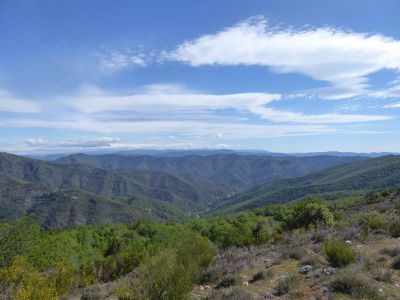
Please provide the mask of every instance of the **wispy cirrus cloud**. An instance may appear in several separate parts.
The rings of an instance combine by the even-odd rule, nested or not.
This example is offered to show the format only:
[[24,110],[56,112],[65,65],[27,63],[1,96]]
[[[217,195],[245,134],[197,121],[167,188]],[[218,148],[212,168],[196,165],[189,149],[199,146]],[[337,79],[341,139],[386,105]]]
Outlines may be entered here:
[[137,53],[130,51],[125,51],[109,50],[102,53],[96,53],[99,63],[99,68],[102,73],[106,75],[110,75],[121,71],[144,67],[148,64],[150,60],[149,56],[142,52]]
[[[137,93],[119,94],[103,90],[93,86],[84,88],[68,96],[56,97],[51,114],[32,114],[23,118],[13,115],[0,120],[0,127],[7,128],[49,128],[61,130],[69,130],[111,134],[120,133],[128,133],[149,136],[164,134],[179,136],[189,139],[200,136],[204,139],[242,139],[248,137],[257,138],[290,136],[335,133],[340,131],[332,125],[359,123],[388,120],[392,116],[382,115],[367,115],[328,113],[324,114],[307,114],[270,108],[270,104],[281,99],[280,94],[256,93],[216,94],[196,92],[178,84],[156,84],[139,88]],[[42,140],[29,140],[30,145],[40,144]]]
[[41,109],[40,105],[36,102],[18,97],[13,94],[12,93],[5,90],[0,90],[0,112],[4,112],[25,113],[37,113],[41,111]]
[[[142,89],[145,93],[126,95],[116,95],[97,89],[84,90],[77,94],[70,97],[61,97],[60,101],[80,112],[86,114],[99,114],[107,112],[109,116],[114,112],[130,111],[131,115],[140,114],[140,118],[154,118],[153,116],[158,113],[158,118],[163,119],[173,117],[178,120],[183,116],[190,112],[192,119],[212,113],[216,114],[221,110],[234,110],[238,112],[245,112],[253,115],[273,122],[290,123],[319,124],[348,123],[379,121],[391,119],[391,117],[386,115],[362,115],[350,114],[352,115],[330,113],[326,114],[307,114],[285,111],[269,108],[268,106],[271,102],[281,100],[281,94],[261,93],[214,94],[196,93],[180,86],[172,85],[156,85]],[[118,117],[113,119],[116,121],[126,119],[123,114],[117,113]],[[161,112],[165,117],[160,116]]]
[[152,149],[150,150],[160,149],[208,149],[206,148],[214,149],[233,148],[233,144],[223,144],[225,143],[211,144],[204,142],[199,142],[167,141],[161,138],[156,142],[137,142],[123,141],[117,137],[99,137],[95,138],[79,138],[71,139],[51,140],[40,138],[30,138],[24,141],[8,143],[0,143],[0,150],[16,153],[47,154],[57,154],[74,153],[82,151],[85,152],[91,152],[95,151],[97,153],[104,151],[108,152],[112,151],[135,150]]
[[400,102],[395,103],[389,104],[384,106],[384,108],[400,108]]
[[332,87],[325,87],[307,91],[307,93],[314,93],[325,99],[342,99],[369,93],[368,75],[384,69],[395,70],[400,70],[400,41],[392,38],[377,34],[358,33],[329,27],[310,29],[285,29],[268,27],[267,20],[262,17],[255,17],[242,22],[234,26],[223,29],[218,32],[201,36],[178,45],[175,50],[164,53],[165,59],[181,62],[192,66],[217,65],[223,66],[234,65],[256,65],[268,67],[278,73],[296,73],[308,76],[316,80],[329,82]]
[[379,90],[370,94],[370,96],[378,98],[400,98],[400,84],[388,88],[386,89]]

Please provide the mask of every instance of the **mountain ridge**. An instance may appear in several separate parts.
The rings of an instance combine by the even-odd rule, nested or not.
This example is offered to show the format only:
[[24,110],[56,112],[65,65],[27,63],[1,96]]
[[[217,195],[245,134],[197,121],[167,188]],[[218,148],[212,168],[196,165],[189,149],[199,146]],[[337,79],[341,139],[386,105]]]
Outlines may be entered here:
[[301,199],[305,197],[320,196],[329,193],[352,193],[385,188],[396,186],[400,184],[400,156],[390,155],[387,156],[340,165],[307,175],[302,177],[280,180],[257,186],[222,200],[211,207],[211,211],[218,212],[224,212],[235,211],[258,207],[269,204],[276,203],[284,203]]
[[57,163],[68,164],[85,164],[107,169],[147,170],[163,172],[177,176],[193,183],[200,182],[207,186],[212,186],[226,193],[234,193],[244,189],[270,181],[284,178],[301,176],[336,165],[353,161],[362,160],[367,159],[364,157],[338,157],[330,156],[296,157],[251,156],[243,156],[235,154],[224,154],[205,156],[194,155],[181,157],[155,157],[147,155],[143,156],[123,156],[118,154],[102,155],[97,155],[75,154],[53,161]]

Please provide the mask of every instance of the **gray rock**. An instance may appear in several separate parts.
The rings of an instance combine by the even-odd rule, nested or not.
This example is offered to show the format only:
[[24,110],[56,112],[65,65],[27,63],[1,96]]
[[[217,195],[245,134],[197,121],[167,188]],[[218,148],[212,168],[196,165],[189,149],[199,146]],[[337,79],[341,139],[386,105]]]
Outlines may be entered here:
[[274,295],[270,292],[269,292],[265,294],[263,298],[264,299],[273,299],[274,297]]
[[304,265],[306,266],[302,266],[299,270],[299,273],[304,274],[305,274],[311,271],[312,270],[312,266],[308,265]]
[[320,277],[325,275],[326,276],[330,276],[335,274],[335,269],[331,267],[327,267],[329,268],[324,268],[318,269],[311,273],[306,276],[306,279],[311,279]]

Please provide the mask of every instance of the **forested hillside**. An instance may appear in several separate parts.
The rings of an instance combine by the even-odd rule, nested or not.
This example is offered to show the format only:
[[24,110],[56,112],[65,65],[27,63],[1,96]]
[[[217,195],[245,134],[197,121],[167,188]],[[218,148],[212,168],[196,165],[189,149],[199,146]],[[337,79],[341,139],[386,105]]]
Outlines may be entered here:
[[356,156],[348,157],[324,156],[300,157],[286,156],[280,157],[228,154],[210,155],[206,156],[194,155],[175,157],[127,156],[114,154],[108,155],[97,155],[75,154],[55,160],[54,162],[69,164],[84,164],[107,169],[148,170],[159,171],[174,175],[196,184],[202,183],[212,189],[217,188],[224,192],[235,192],[264,183],[274,180],[301,176],[337,165],[367,159],[363,157]]
[[187,217],[186,213],[172,205],[166,202],[149,198],[143,198],[136,196],[113,199],[109,197],[97,195],[79,190],[64,190],[54,189],[41,185],[26,181],[17,180],[0,173],[0,219],[7,220],[11,220],[25,213],[33,215],[37,223],[45,227],[58,228],[70,227],[78,225],[93,224],[99,224],[121,222],[130,222],[141,219],[146,220],[180,220]]
[[386,156],[342,165],[331,168],[302,177],[276,181],[258,186],[216,203],[211,208],[215,213],[241,210],[251,208],[259,207],[267,204],[276,203],[285,203],[303,198],[316,196],[323,197],[327,199],[337,199],[341,197],[362,194],[370,190],[396,186],[400,185],[400,156]]
[[4,153],[0,153],[0,172],[15,179],[22,180],[41,185],[53,190],[82,190],[99,195],[111,197],[123,196],[128,197],[133,195],[166,201],[184,209],[197,210],[207,205],[210,199],[214,199],[219,192],[203,186],[186,182],[182,179],[172,175],[157,171],[141,170],[108,170],[94,167],[87,165],[80,165],[74,164],[64,165],[41,161],[22,157]]

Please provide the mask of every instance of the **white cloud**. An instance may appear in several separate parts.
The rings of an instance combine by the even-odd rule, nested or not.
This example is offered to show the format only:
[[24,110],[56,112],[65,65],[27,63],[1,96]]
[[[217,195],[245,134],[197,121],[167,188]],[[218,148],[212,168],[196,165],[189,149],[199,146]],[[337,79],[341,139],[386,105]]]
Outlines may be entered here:
[[385,115],[367,115],[345,114],[333,114],[335,113],[312,115],[307,115],[299,113],[282,111],[277,110],[269,108],[264,107],[258,109],[258,113],[264,118],[272,121],[279,122],[293,122],[298,123],[321,124],[346,123],[367,122],[389,120],[393,118]]
[[[75,149],[73,148],[82,149],[97,149],[110,148],[121,143],[120,139],[116,137],[100,137],[98,138],[92,138],[86,139],[82,138],[65,140],[53,141],[46,140],[41,138],[29,138],[23,142],[29,147],[27,148],[36,150],[40,149],[44,150],[59,149]],[[23,143],[21,148],[24,148]]]
[[43,139],[39,138],[30,138],[24,141],[27,145],[33,146],[42,145],[46,142]]
[[[185,117],[188,119],[204,118],[206,116],[210,117],[210,112],[216,113],[217,111],[231,109],[252,114],[267,120],[275,122],[320,124],[329,123],[344,123],[378,121],[391,119],[391,116],[379,115],[353,115],[331,114],[309,115],[293,112],[282,111],[266,107],[268,104],[281,99],[281,95],[277,94],[261,93],[211,94],[194,93],[186,89],[181,88],[177,89],[173,86],[167,89],[167,85],[162,85],[161,89],[157,88],[151,89],[149,93],[127,95],[123,96],[119,95],[115,95],[96,89],[96,93],[83,91],[79,94],[72,97],[64,97],[59,100],[82,113],[89,114],[106,112],[110,113],[115,118],[103,118],[103,121],[132,121],[135,117],[128,119],[124,116],[114,112],[127,111],[131,111],[131,115],[138,114],[136,119],[151,118],[158,112],[165,116],[157,115],[158,119],[175,118],[180,118]],[[219,117],[221,120],[227,117]],[[175,93],[179,90],[184,92]]]
[[216,33],[202,36],[196,39],[182,43],[173,51],[164,53],[165,59],[179,61],[193,66],[212,65],[257,65],[269,67],[279,73],[297,73],[306,75],[314,79],[328,82],[333,86],[308,91],[319,95],[327,99],[341,99],[364,94],[368,92],[368,75],[377,71],[385,69],[400,70],[400,41],[377,34],[356,33],[327,27],[322,28],[297,30],[293,29],[279,29],[269,28],[265,19],[261,17],[257,17],[245,21]]
[[400,98],[400,85],[397,85],[386,89],[384,89],[371,93],[370,96],[378,98]]
[[[252,138],[268,138],[288,136],[300,136],[318,134],[329,134],[341,132],[338,128],[327,126],[334,124],[346,124],[388,120],[390,116],[374,115],[339,114],[335,113],[319,114],[305,114],[297,112],[284,111],[271,108],[270,103],[281,99],[280,94],[258,93],[218,94],[197,93],[179,85],[160,84],[140,88],[138,94],[121,95],[102,90],[94,86],[87,86],[83,88],[76,94],[68,96],[56,97],[51,115],[31,115],[23,117],[10,117],[0,119],[0,127],[7,128],[47,128],[91,132],[109,135],[128,133],[144,137],[173,136],[176,143],[196,140],[209,141],[215,143],[216,139],[230,140]],[[71,140],[51,147],[74,148],[122,147],[120,139],[109,137],[103,137],[98,139],[84,140]],[[37,138],[32,138],[25,141],[25,146],[43,148],[47,142]],[[261,119],[271,121],[266,122]]]
[[143,53],[136,53],[112,51],[108,51],[107,53],[97,54],[100,64],[100,69],[103,73],[108,74],[112,74],[123,70],[127,70],[136,68],[140,67],[144,67],[148,64],[148,60],[147,56]]
[[229,109],[234,109],[240,111],[255,111],[260,107],[275,100],[279,100],[281,96],[279,94],[257,93],[245,93],[218,95],[214,94],[200,94],[178,93],[180,94],[157,92],[159,93],[135,94],[122,96],[105,93],[89,94],[83,93],[69,97],[65,97],[59,98],[62,102],[83,113],[96,113],[106,111],[126,111],[128,110],[142,112],[152,112],[161,111],[165,113],[169,111],[199,111]]
[[0,112],[5,112],[28,113],[37,113],[41,111],[41,110],[40,106],[36,103],[35,102],[23,99],[20,98],[7,91],[3,90],[0,89]]
[[0,127],[6,127],[25,128],[30,127],[45,128],[64,129],[103,133],[133,133],[151,135],[163,133],[168,134],[173,134],[178,138],[186,138],[190,139],[196,137],[215,139],[215,132],[223,134],[224,139],[249,138],[291,136],[332,133],[338,131],[334,128],[316,124],[314,125],[264,125],[241,123],[208,122],[196,121],[154,121],[150,122],[144,121],[116,122],[106,123],[92,119],[82,120],[72,120],[68,121],[62,120],[54,120],[50,121],[46,120],[30,119],[8,119],[6,120],[0,120]]
[[116,144],[117,144],[121,141],[119,138],[113,137],[99,137],[101,138],[83,139],[78,139],[70,140],[62,142],[55,144],[59,147],[72,148],[78,147],[76,148],[88,148],[109,147]]
[[385,106],[383,107],[385,108],[400,108],[400,102],[396,103],[389,104]]
[[235,148],[234,145],[226,144],[193,143],[189,142],[181,142],[167,143],[163,142],[155,143],[143,143],[121,142],[103,145],[89,145],[93,139],[76,139],[72,140],[48,141],[43,140],[43,143],[34,145],[19,143],[0,143],[0,147],[1,151],[16,153],[31,154],[49,153],[53,154],[60,153],[76,153],[82,151],[86,153],[95,151],[97,153],[104,151],[109,152],[113,152],[125,150],[145,149],[149,149],[153,150],[158,149],[160,150],[165,149],[208,149]]

